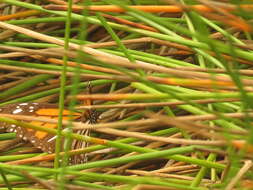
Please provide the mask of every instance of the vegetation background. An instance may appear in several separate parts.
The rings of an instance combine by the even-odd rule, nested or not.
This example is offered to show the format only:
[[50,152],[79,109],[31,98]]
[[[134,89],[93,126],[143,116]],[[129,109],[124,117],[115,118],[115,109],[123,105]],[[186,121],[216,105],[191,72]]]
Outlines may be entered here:
[[[95,0],[49,0],[45,1],[35,0],[0,0],[0,131],[0,189],[102,189],[106,190],[127,189],[141,190],[152,189],[177,190],[238,189],[253,189],[252,172],[253,131],[252,124],[253,71],[251,66],[253,61],[252,20],[253,1],[215,0]],[[56,136],[55,153],[41,152],[41,147],[32,145],[32,137],[21,138],[14,132],[6,132],[6,126],[15,125],[16,132],[42,131]],[[13,109],[5,109],[25,102],[33,102],[43,105],[54,104],[55,110],[49,109],[44,112],[14,114]],[[70,164],[69,158],[82,155],[88,158],[86,163]],[[75,141],[81,142],[81,147],[74,150],[72,146]],[[82,121],[75,119],[82,114]],[[86,133],[80,135],[80,129]]]

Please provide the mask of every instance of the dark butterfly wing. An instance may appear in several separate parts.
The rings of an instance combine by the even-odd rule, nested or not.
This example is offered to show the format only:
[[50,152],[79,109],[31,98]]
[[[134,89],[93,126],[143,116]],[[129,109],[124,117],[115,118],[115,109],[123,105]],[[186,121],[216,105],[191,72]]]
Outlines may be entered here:
[[[83,113],[83,115],[81,119],[82,122],[86,122],[88,124],[93,124],[97,123],[98,113],[94,110],[90,109],[92,110],[87,110],[87,112]],[[86,154],[85,153],[83,154],[76,155],[71,158],[71,162],[74,164],[80,163],[84,163],[87,162],[88,159]],[[73,140],[71,149],[82,149],[89,146],[89,143],[88,143],[84,141]],[[75,133],[77,133],[81,135],[90,136],[90,131],[89,129],[85,129],[83,130],[79,130]],[[85,120],[87,121],[82,120],[84,119],[83,118],[89,118]],[[85,115],[87,116],[84,116]]]
[[[25,128],[12,124],[0,123],[1,128],[5,128],[6,132],[16,132],[18,138],[22,139],[26,141],[30,141],[34,146],[40,149],[45,152],[52,153],[54,152],[55,140],[55,135],[47,134],[49,133],[34,130]],[[51,104],[35,103],[21,103],[17,104],[11,104],[0,108],[0,113],[17,115],[36,116],[40,116],[37,112],[42,109],[46,109],[50,108],[51,109],[56,108],[56,106]],[[47,127],[55,128],[58,126],[55,124],[51,124],[43,122],[33,121],[32,120],[31,124]]]
[[[0,123],[0,129],[3,128],[8,132],[16,132],[18,138],[28,141],[38,148],[45,152],[54,153],[55,149],[55,142],[56,136],[42,131],[38,131],[31,129],[29,129],[18,126],[12,124]],[[36,117],[40,116],[58,119],[58,111],[57,106],[52,104],[36,103],[20,103],[18,104],[11,104],[0,108],[0,113],[9,114],[30,116],[34,116]],[[81,120],[82,122],[95,123],[96,118],[94,111],[90,110],[86,113],[82,115],[79,113],[75,113],[75,118]],[[71,147],[71,149],[78,149],[87,147],[89,145],[83,141],[73,140]],[[86,154],[81,154],[79,155],[74,155],[71,159],[73,163],[82,163],[87,161]],[[31,124],[45,127],[50,128],[57,128],[57,124],[48,123],[40,121],[30,121]],[[78,134],[85,135],[89,135],[89,130],[81,130],[77,131]],[[68,110],[64,110],[63,115],[67,120],[70,113]],[[87,117],[89,118],[87,121]],[[62,145],[64,144],[62,141]]]

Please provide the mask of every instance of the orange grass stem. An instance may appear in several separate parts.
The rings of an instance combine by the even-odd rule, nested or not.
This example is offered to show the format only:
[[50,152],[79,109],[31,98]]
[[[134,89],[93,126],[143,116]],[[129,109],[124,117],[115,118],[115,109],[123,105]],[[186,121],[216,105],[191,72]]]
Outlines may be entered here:
[[234,140],[233,142],[232,140],[232,145],[238,149],[243,150],[244,150],[248,153],[253,153],[253,145],[251,144],[246,143],[244,140]]
[[151,81],[160,83],[164,84],[173,85],[180,85],[190,87],[196,87],[213,88],[219,88],[235,86],[233,82],[225,81],[206,80],[204,80],[189,79],[175,78],[165,78],[150,76],[148,76],[147,79]]
[[[117,74],[122,74],[121,72],[113,70],[114,69],[111,69],[103,67],[96,66],[85,64],[79,64],[79,65],[75,62],[71,61],[68,61],[67,64],[69,66],[75,67],[80,66],[80,67],[84,69],[97,71],[99,72],[103,72],[116,74],[119,75]],[[61,59],[51,58],[47,58],[46,61],[47,61],[54,64],[63,65],[63,61]]]
[[[151,5],[146,5],[142,6],[136,5],[138,6],[129,6],[129,8],[132,8],[146,12],[154,13],[163,12],[176,13],[180,13],[186,10],[179,6],[175,5],[167,5],[163,6]],[[116,13],[126,12],[126,10],[118,6],[114,5],[100,5],[98,6],[90,6],[87,8],[91,11],[111,12],[118,12]],[[201,12],[212,12],[215,10],[205,5],[194,5],[192,6],[186,6],[186,8],[194,10]],[[238,8],[252,10],[253,6],[253,5],[243,5],[235,6],[231,5],[226,7],[221,7],[224,9],[228,11],[232,11],[237,9]],[[47,5],[43,7],[46,9],[55,10],[67,10],[67,6],[65,5]],[[74,5],[72,8],[73,11],[78,12],[82,11],[82,10],[86,8],[84,6],[80,6]]]
[[42,12],[35,10],[27,10],[29,11],[24,11],[8,15],[6,15],[0,16],[0,21],[4,21],[13,19],[18,18],[31,16],[40,14]]
[[141,28],[142,29],[151,31],[155,32],[159,32],[158,30],[152,27],[142,24],[134,22],[124,19],[114,16],[108,14],[104,14],[101,16],[105,16],[104,17],[114,21],[118,23],[127,25],[132,26],[137,28]]
[[[46,155],[31,157],[33,158],[28,158],[14,161],[6,162],[7,164],[18,165],[25,164],[29,164],[38,162],[54,160],[55,156],[55,154],[53,153],[51,154]],[[75,149],[77,150],[73,150],[69,151],[69,154],[72,155],[80,154],[85,152],[89,152],[90,151],[85,151],[85,149]],[[60,155],[64,155],[65,153],[66,152],[61,152]]]
[[[105,100],[109,101],[122,100],[147,100],[151,99],[153,100],[157,99],[161,100],[163,99],[167,99],[172,98],[167,94],[162,94],[158,95],[152,94],[147,94],[143,93],[137,94],[138,93],[132,94],[127,93],[123,94],[100,94],[82,95],[78,95],[75,97],[79,100],[91,99],[92,100]],[[69,98],[72,98],[70,95]]]

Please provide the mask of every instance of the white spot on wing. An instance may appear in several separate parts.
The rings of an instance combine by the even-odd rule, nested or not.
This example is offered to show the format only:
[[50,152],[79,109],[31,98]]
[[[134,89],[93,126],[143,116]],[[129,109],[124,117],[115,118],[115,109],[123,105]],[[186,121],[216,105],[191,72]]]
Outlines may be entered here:
[[56,136],[55,136],[51,138],[46,142],[50,142],[56,139]]
[[19,108],[19,109],[14,110],[12,113],[15,114],[22,112],[23,110]]
[[18,105],[28,105],[28,103],[21,103]]

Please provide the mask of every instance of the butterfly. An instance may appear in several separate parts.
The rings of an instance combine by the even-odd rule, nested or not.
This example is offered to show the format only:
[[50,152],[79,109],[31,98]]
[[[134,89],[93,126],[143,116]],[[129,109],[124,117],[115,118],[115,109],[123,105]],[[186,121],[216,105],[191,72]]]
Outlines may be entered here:
[[[52,134],[42,131],[37,131],[33,129],[24,128],[13,124],[0,123],[0,129],[3,129],[7,132],[15,132],[17,137],[18,138],[23,140],[28,141],[36,147],[40,149],[44,152],[50,153],[54,153],[55,147],[56,135]],[[21,115],[39,117],[47,117],[53,119],[58,119],[59,110],[56,105],[52,104],[31,102],[29,103],[22,103],[10,104],[0,108],[0,113],[5,114]],[[89,110],[83,113],[77,112],[73,113],[72,117],[76,121],[80,121],[88,123],[96,123],[97,119],[97,113],[93,110]],[[53,123],[49,123],[41,121],[31,121],[28,123],[35,125],[50,128],[57,128],[57,124]],[[79,155],[76,155],[71,158],[72,165],[73,164],[86,162],[87,158],[84,153]],[[71,149],[78,149],[87,147],[89,145],[83,141],[73,140],[71,145]],[[63,112],[63,120],[70,120],[70,111],[65,109]],[[86,129],[82,130],[78,130],[77,133],[83,135],[89,135],[89,130]]]

